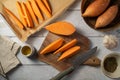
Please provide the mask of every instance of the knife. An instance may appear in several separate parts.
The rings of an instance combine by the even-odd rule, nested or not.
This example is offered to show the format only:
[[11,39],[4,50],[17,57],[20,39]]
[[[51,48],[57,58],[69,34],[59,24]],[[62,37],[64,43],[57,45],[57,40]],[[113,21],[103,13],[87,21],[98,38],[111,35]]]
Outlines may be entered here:
[[62,79],[62,78],[76,69],[83,63],[88,59],[96,52],[97,48],[98,47],[94,47],[94,48],[79,56],[77,56],[73,62],[73,66],[72,66],[69,68],[61,72],[51,79],[49,80],[58,80]]

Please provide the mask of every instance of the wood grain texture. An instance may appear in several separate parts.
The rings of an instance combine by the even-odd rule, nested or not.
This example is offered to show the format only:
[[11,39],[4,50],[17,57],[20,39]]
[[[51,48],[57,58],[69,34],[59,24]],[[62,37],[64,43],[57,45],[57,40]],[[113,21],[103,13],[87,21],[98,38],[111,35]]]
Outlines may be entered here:
[[[50,32],[49,32],[44,42],[43,43],[41,48],[40,51],[52,42],[57,39],[61,37],[65,40],[65,44],[66,43],[70,41],[75,38],[78,40],[77,44],[75,45],[79,45],[81,48],[78,54],[72,57],[65,60],[59,61],[57,61],[57,60],[60,55],[60,54],[55,55],[51,53],[44,55],[40,55],[38,52],[39,56],[39,59],[44,62],[46,62],[46,63],[51,65],[60,71],[62,71],[68,68],[72,65],[72,62],[75,58],[75,56],[78,56],[86,51],[90,48],[90,42],[88,38],[76,32],[70,36],[60,36],[59,34],[59,36]],[[91,64],[92,65],[90,61],[92,60],[87,60],[85,64],[89,64],[87,65]],[[93,58],[91,59],[95,59],[97,58]],[[97,63],[97,64],[101,64],[99,63],[101,62]]]

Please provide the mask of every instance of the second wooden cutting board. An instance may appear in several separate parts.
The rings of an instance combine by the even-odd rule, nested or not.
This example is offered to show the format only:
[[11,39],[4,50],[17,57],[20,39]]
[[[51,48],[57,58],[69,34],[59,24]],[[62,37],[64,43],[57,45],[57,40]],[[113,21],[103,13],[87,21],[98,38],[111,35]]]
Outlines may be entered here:
[[[40,47],[40,51],[49,44],[55,40],[61,37],[64,38],[65,42],[66,43],[75,38],[79,41],[78,42],[76,45],[79,45],[81,48],[78,54],[72,57],[65,60],[59,61],[57,61],[57,60],[60,55],[58,54],[59,55],[55,55],[51,53],[50,53],[46,55],[40,55],[38,52],[39,56],[39,59],[44,62],[51,65],[55,68],[60,71],[62,71],[68,68],[72,65],[72,59],[73,61],[75,57],[80,55],[90,49],[90,42],[88,38],[76,32],[72,35],[70,36],[59,36],[50,32],[49,32],[44,42],[43,43],[41,49]],[[92,58],[88,60],[83,64],[94,65],[99,65],[100,64],[100,60],[96,57],[92,57]]]

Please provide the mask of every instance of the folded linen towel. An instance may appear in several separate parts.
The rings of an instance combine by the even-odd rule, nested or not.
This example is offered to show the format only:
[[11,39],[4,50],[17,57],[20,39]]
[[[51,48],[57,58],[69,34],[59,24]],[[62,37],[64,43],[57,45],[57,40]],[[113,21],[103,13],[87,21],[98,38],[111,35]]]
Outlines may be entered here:
[[4,73],[2,72],[6,73],[10,71],[10,70],[14,68],[19,64],[20,64],[20,61],[17,59],[16,54],[19,48],[20,48],[20,44],[19,46],[16,42],[11,41],[10,39],[6,37],[0,36],[0,62],[3,69],[3,72],[2,71],[1,69],[0,72],[2,74]]

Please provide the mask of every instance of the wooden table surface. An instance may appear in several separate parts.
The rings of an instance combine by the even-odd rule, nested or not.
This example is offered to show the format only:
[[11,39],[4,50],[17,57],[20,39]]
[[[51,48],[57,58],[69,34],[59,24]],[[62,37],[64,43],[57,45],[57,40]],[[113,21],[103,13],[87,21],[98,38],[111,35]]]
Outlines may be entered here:
[[[104,35],[106,34],[110,34],[117,35],[119,39],[120,38],[120,34],[119,32],[120,28],[107,32],[100,32],[95,30],[91,28],[86,24],[81,16],[80,7],[81,0],[76,0],[76,2],[63,14],[58,18],[55,20],[58,21],[62,20],[70,22],[77,28],[78,32],[86,36],[90,39],[91,43],[91,47],[98,46],[98,50],[96,56],[102,60],[104,56],[113,52],[120,52],[119,45],[117,49],[111,51],[111,50],[106,49],[102,43]],[[20,61],[21,61],[21,65],[16,68],[8,73],[7,75],[9,78],[9,80],[48,80],[54,76],[58,73],[58,71],[49,65],[46,64],[36,59],[31,59],[27,58],[24,56],[19,52],[17,56]],[[62,80],[120,80],[120,79],[111,79],[105,76],[102,72],[100,67],[99,67],[81,66],[79,70],[74,73],[74,72],[71,74],[67,76]],[[0,14],[0,35],[3,35],[8,37],[14,41],[20,44],[20,45],[24,45],[25,43],[21,42],[11,30],[9,25],[7,23]],[[46,36],[48,32],[44,30],[40,30],[42,31],[38,32],[30,37],[26,42],[34,46],[38,50],[40,47]]]

